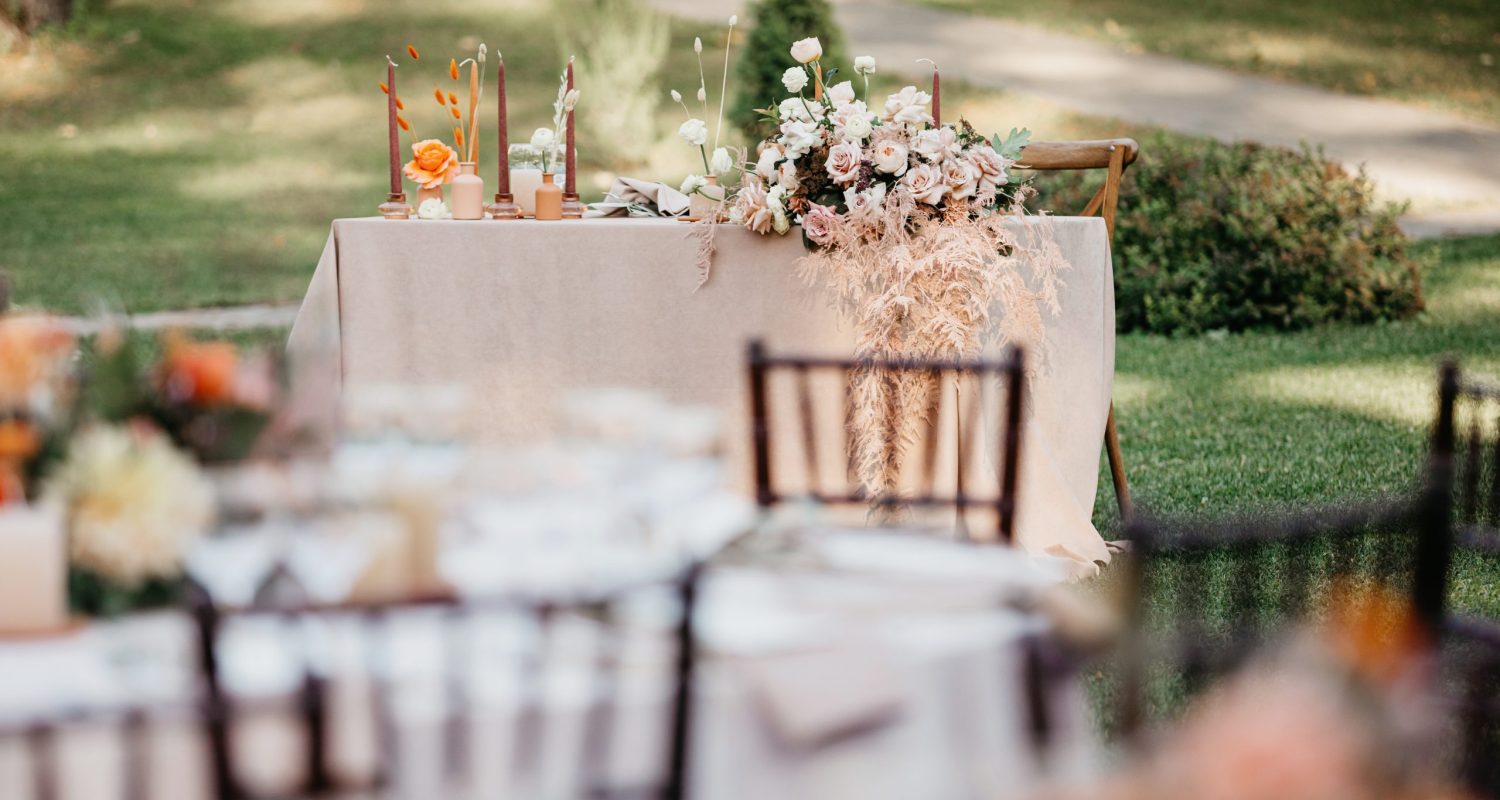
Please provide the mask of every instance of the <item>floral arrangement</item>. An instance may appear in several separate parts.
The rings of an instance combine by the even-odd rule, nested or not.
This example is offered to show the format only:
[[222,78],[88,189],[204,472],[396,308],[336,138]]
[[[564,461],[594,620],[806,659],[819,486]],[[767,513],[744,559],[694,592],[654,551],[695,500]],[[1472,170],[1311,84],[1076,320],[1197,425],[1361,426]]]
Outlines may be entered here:
[[[447,71],[450,81],[459,82],[467,66],[468,90],[467,101],[461,105],[458,93],[434,85],[432,97],[443,110],[444,124],[452,128],[452,146],[437,138],[418,139],[411,122],[404,114],[397,114],[397,124],[410,137],[413,158],[403,166],[403,175],[424,190],[436,190],[458,177],[460,162],[477,162],[480,119],[476,111],[482,99],[486,72],[487,46],[481,42],[475,57],[462,60],[450,59]],[[420,199],[417,216],[423,219],[451,219],[451,213],[439,196]],[[420,60],[420,52],[408,43],[406,50],[408,57],[415,62]],[[400,111],[407,110],[404,101],[398,96],[395,103]],[[380,89],[388,95],[390,88],[383,82]]]
[[69,555],[75,574],[72,580],[74,605],[95,613],[108,613],[151,603],[141,598],[142,592],[164,601],[182,574],[182,561],[191,542],[207,533],[214,519],[215,503],[212,486],[193,462],[159,432],[146,425],[98,425],[87,428],[73,438],[64,461],[45,484],[44,500],[66,509],[69,533]]
[[566,70],[560,75],[558,92],[553,104],[552,128],[538,128],[533,133],[530,144],[542,153],[542,172],[547,173],[555,173],[559,149],[558,145],[565,139],[569,117],[576,107],[579,99],[579,89],[568,89],[568,74]]
[[720,145],[723,128],[724,105],[727,98],[727,83],[730,55],[737,15],[732,15],[728,21],[719,103],[712,134],[712,146],[709,145],[709,127],[706,121],[710,114],[710,105],[702,56],[703,43],[701,38],[694,38],[694,48],[698,64],[700,81],[695,100],[702,105],[703,117],[695,117],[677,89],[670,90],[671,99],[682,108],[686,119],[679,128],[678,135],[689,145],[698,149],[704,170],[703,174],[689,174],[682,183],[681,191],[688,195],[701,194],[716,203],[723,201],[726,195],[723,189],[710,189],[739,168],[743,161],[743,153],[733,153],[729,147]]
[[57,453],[72,419],[71,411],[75,392],[75,338],[57,321],[49,317],[18,315],[0,318],[0,503],[25,502],[38,476]]
[[[763,142],[729,212],[729,220],[760,234],[786,234],[798,222],[811,253],[800,263],[806,280],[822,285],[858,333],[858,356],[874,358],[972,358],[990,344],[1040,345],[1043,313],[1057,313],[1057,273],[1068,266],[1042,228],[1010,225],[1032,189],[1011,179],[1010,171],[1030,137],[1025,129],[985,138],[963,120],[956,126],[939,124],[932,114],[933,95],[908,85],[872,109],[868,78],[878,67],[868,55],[855,59],[854,71],[862,80],[863,95],[850,80],[830,83],[839,70],[823,68],[821,43],[813,37],[795,42],[789,51],[799,65],[786,70],[782,82],[791,96],[761,112],[778,127],[778,135]],[[855,382],[851,434],[857,475],[873,497],[896,492],[901,452],[918,435],[914,424],[925,416],[931,392],[928,379],[910,374],[868,374]]]

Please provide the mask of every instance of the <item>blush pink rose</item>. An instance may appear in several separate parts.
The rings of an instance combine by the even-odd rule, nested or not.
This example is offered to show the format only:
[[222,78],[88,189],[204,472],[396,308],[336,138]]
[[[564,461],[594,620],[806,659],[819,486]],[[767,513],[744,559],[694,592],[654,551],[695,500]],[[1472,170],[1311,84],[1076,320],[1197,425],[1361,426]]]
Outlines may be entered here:
[[846,186],[853,183],[858,177],[864,155],[858,143],[850,141],[844,141],[830,148],[826,159],[825,166],[827,173],[836,183]]

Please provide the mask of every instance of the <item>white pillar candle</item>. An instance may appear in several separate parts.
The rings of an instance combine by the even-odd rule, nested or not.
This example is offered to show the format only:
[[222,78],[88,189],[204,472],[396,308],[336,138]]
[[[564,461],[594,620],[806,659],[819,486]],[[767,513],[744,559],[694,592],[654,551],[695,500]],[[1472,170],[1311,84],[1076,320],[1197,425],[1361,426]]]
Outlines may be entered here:
[[0,634],[31,634],[57,630],[65,626],[67,617],[66,594],[66,543],[60,509],[46,507],[8,506],[0,509]]
[[540,169],[529,168],[511,169],[511,181],[512,191],[515,203],[520,207],[522,215],[528,217],[535,217],[535,192],[542,184],[542,173]]

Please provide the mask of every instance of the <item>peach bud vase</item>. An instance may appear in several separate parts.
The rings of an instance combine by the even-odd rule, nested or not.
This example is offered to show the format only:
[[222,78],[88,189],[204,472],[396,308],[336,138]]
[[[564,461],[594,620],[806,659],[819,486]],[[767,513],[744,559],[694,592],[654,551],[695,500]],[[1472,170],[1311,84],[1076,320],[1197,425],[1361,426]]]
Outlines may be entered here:
[[483,218],[484,208],[484,183],[482,178],[477,175],[477,162],[461,162],[459,175],[452,180],[452,202],[451,211],[455,220],[478,220]]
[[563,190],[554,183],[555,174],[549,172],[542,175],[543,184],[535,191],[535,220],[562,220],[562,200]]

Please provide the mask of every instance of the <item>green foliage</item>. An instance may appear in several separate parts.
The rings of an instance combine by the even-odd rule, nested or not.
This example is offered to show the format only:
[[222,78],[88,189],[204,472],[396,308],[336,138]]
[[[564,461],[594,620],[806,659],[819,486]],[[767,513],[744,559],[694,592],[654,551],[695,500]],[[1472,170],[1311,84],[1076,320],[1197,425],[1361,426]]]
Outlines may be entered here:
[[[601,159],[632,169],[645,164],[657,139],[656,111],[662,100],[659,78],[668,56],[671,37],[669,19],[634,0],[565,0],[558,5],[559,37],[564,54],[583,53],[588,57],[576,62],[577,85],[589,88],[578,108],[579,127],[600,151]],[[592,22],[582,27],[575,23],[582,18]]]
[[780,78],[785,70],[797,64],[788,51],[794,41],[817,36],[823,47],[822,64],[828,69],[846,65],[843,49],[843,36],[834,19],[832,9],[827,0],[758,0],[748,10],[752,27],[746,43],[738,49],[743,55],[738,60],[732,120],[754,142],[768,133],[755,109],[776,105],[777,100],[787,94]]
[[[1287,149],[1162,136],[1144,145],[1141,160],[1126,173],[1115,236],[1117,321],[1121,331],[1193,334],[1211,330],[1297,329],[1332,321],[1368,322],[1409,318],[1423,308],[1420,276],[1423,261],[1414,256],[1396,221],[1403,208],[1375,201],[1371,183],[1363,174],[1351,175],[1316,151]],[[1050,209],[1073,212],[1083,207],[1101,180],[1097,175],[1064,174],[1039,178],[1040,203]]]

